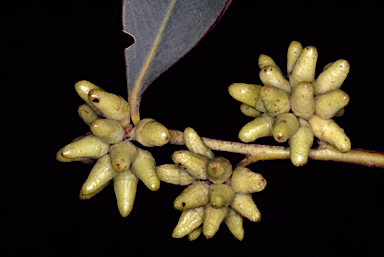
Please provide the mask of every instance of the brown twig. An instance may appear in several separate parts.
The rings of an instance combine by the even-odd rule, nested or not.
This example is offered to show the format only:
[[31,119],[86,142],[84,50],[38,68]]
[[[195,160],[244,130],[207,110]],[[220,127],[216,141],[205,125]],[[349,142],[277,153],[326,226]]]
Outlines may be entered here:
[[[252,163],[263,160],[281,160],[290,158],[289,147],[254,144],[249,144],[206,138],[202,137],[202,141],[213,150],[245,154],[247,157],[235,166],[246,166]],[[327,143],[319,141],[319,147],[310,150],[309,159],[316,160],[342,162],[361,165],[372,168],[376,167],[379,168],[384,168],[384,153],[373,151],[353,148],[349,152],[343,153],[339,151],[334,147]],[[184,145],[183,132],[175,130],[170,130],[171,137],[170,142],[171,144]]]

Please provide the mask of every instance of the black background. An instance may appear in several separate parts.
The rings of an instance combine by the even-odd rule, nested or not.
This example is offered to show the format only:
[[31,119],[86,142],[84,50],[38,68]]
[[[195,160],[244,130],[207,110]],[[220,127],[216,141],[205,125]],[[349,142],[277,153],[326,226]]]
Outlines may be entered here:
[[[72,87],[77,80],[86,79],[115,94],[127,96],[123,51],[133,42],[131,38],[121,30],[121,1],[67,1],[63,2],[29,1],[7,9],[1,19],[2,107],[1,139],[3,152],[1,197],[2,201],[1,252],[14,255],[47,255],[70,254],[76,256],[149,254],[153,256],[199,254],[215,255],[246,254],[257,256],[341,256],[353,253],[368,256],[384,256],[383,206],[384,202],[384,170],[339,163],[312,161],[302,168],[295,168],[288,160],[260,162],[249,166],[253,171],[261,173],[268,182],[266,190],[252,195],[262,214],[262,221],[256,224],[244,219],[245,237],[241,243],[232,236],[224,223],[212,240],[201,237],[193,242],[184,239],[173,239],[171,235],[181,213],[173,208],[172,202],[184,188],[163,183],[157,192],[150,192],[140,181],[133,211],[127,218],[122,218],[118,211],[112,185],[90,200],[78,201],[78,193],[92,167],[78,163],[60,163],[55,160],[55,153],[74,138],[90,130],[77,115],[77,108],[82,102]],[[155,118],[169,128],[181,130],[190,125],[202,136],[238,142],[237,133],[251,119],[241,114],[238,103],[229,96],[227,89],[232,82],[259,83],[257,60],[261,53],[271,56],[282,70],[286,70],[286,50],[292,40],[317,47],[319,54],[317,75],[328,62],[346,58],[350,63],[351,70],[342,88],[352,97],[345,115],[337,121],[351,139],[353,147],[384,152],[384,139],[382,121],[382,101],[383,17],[378,7],[364,2],[346,5],[333,1],[312,2],[288,1],[233,1],[218,24],[199,45],[151,84],[145,93],[141,105],[141,118]],[[171,152],[185,147],[169,145],[151,150],[158,164],[171,163]],[[242,155],[214,152],[218,156],[224,156],[234,164],[242,159]],[[277,145],[270,137],[256,142]]]

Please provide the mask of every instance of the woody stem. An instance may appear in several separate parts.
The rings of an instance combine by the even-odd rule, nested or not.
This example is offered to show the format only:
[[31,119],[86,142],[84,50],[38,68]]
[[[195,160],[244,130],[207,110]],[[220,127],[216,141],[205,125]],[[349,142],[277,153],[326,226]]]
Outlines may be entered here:
[[[247,157],[236,166],[246,166],[252,163],[263,160],[281,160],[290,158],[290,152],[289,147],[254,144],[248,144],[207,138],[201,137],[202,141],[213,150],[245,154]],[[310,150],[308,159],[316,160],[342,162],[361,165],[372,168],[375,167],[380,168],[384,168],[384,153],[374,151],[352,148],[349,152],[343,153],[337,150],[336,148],[329,144],[324,142],[319,142],[319,147]],[[184,145],[183,132],[175,130],[170,130],[170,143],[177,145]]]

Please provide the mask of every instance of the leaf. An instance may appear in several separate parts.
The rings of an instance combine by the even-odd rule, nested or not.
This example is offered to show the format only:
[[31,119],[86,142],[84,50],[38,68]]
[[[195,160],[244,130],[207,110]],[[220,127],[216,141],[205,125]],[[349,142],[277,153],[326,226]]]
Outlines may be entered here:
[[129,101],[131,106],[131,118],[135,125],[140,121],[139,109],[141,98],[147,87],[159,76],[168,69],[196,45],[213,27],[218,21],[230,4],[231,0],[197,0],[193,1],[187,0],[163,0],[159,1],[147,0],[124,0],[123,7],[123,28],[125,32],[133,36],[135,43],[125,50],[126,69],[128,88]]

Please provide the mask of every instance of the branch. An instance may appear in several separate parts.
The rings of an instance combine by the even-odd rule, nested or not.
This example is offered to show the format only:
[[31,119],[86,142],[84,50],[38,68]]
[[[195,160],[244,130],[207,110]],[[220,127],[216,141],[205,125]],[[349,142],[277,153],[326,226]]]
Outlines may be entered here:
[[[268,160],[277,160],[290,159],[289,147],[254,144],[249,144],[206,138],[202,137],[202,141],[213,150],[245,154],[247,157],[235,166],[246,166],[257,161]],[[373,151],[354,148],[348,152],[344,153],[341,152],[331,145],[322,141],[318,141],[319,147],[310,150],[309,159],[316,160],[342,162],[361,165],[372,168],[376,167],[379,168],[384,168],[384,153]],[[183,132],[175,130],[169,130],[171,136],[170,143],[177,145],[184,145]]]

